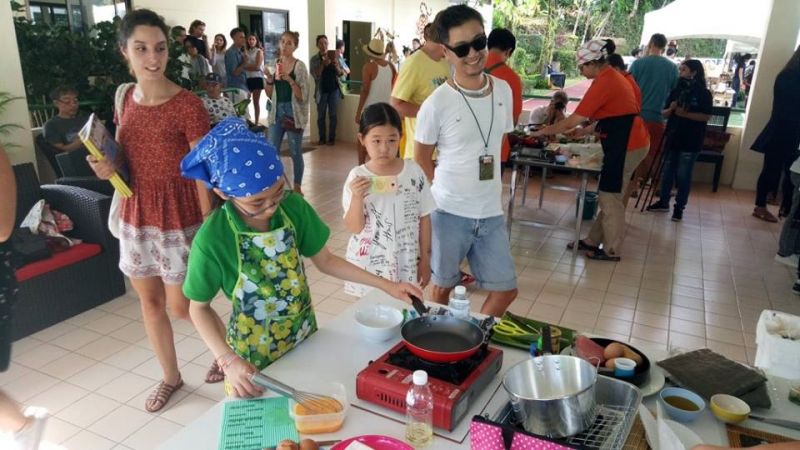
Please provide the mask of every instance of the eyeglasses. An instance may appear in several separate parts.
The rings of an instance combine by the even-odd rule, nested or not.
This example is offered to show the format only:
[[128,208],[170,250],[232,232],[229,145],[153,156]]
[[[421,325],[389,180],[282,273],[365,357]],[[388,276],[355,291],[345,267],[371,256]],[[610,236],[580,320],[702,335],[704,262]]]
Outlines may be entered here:
[[487,37],[485,34],[481,34],[469,43],[464,43],[454,47],[444,44],[443,45],[452,52],[459,58],[463,58],[467,56],[470,52],[470,48],[479,51],[486,49],[487,43]]
[[59,103],[66,104],[77,104],[79,103],[79,99],[77,98],[61,98],[57,100]]

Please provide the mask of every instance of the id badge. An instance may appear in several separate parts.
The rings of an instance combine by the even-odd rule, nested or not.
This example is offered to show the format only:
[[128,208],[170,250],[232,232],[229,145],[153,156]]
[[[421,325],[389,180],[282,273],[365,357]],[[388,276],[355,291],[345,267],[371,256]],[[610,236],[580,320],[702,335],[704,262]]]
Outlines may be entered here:
[[494,171],[494,159],[493,155],[485,155],[479,157],[479,181],[491,180],[493,179]]

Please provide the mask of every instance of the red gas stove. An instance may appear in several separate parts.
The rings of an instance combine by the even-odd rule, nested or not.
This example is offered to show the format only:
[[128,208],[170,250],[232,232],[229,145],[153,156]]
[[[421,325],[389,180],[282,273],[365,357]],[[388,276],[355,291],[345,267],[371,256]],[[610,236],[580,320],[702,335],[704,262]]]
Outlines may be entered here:
[[398,412],[405,413],[405,397],[411,383],[413,370],[424,370],[429,374],[428,382],[434,398],[433,426],[452,431],[467,412],[472,402],[491,381],[501,368],[503,356],[501,350],[485,345],[476,353],[467,359],[451,363],[437,363],[424,360],[412,354],[402,342],[371,363],[357,375],[356,393],[359,399],[385,407]]

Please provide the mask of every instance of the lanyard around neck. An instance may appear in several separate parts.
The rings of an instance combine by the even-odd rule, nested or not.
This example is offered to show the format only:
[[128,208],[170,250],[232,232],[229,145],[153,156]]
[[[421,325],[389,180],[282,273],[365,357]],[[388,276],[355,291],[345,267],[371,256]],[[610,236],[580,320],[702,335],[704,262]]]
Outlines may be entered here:
[[488,148],[493,126],[495,109],[494,104],[494,92],[492,79],[489,77],[489,82],[491,91],[490,96],[491,107],[490,126],[487,135],[484,135],[481,125],[474,110],[473,110],[467,97],[461,88],[455,83],[455,79],[453,79],[455,88],[461,95],[472,115],[484,143],[484,155],[488,154]]

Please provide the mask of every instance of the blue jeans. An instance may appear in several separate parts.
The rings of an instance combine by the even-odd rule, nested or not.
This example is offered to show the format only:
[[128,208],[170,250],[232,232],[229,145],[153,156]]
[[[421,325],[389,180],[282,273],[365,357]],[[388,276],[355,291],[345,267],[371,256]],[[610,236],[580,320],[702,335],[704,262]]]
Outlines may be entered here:
[[[320,93],[320,99],[318,105],[318,114],[317,123],[319,131],[319,138],[320,142],[331,142],[335,141],[337,124],[337,108],[341,95],[339,90],[327,93]],[[326,134],[326,112],[329,117],[329,126],[328,131]]]
[[673,185],[677,185],[677,192],[675,202],[675,208],[681,210],[685,208],[689,195],[691,186],[693,166],[700,152],[683,152],[672,150],[668,150],[664,157],[660,194],[660,200],[668,204]]
[[283,117],[287,116],[294,117],[291,102],[277,103],[274,107],[275,123],[270,126],[269,131],[269,136],[270,142],[280,153],[280,149],[284,134],[286,134],[293,163],[293,183],[298,186],[302,184],[302,180],[304,171],[304,161],[302,151],[302,133],[289,132],[283,129],[281,125]]

